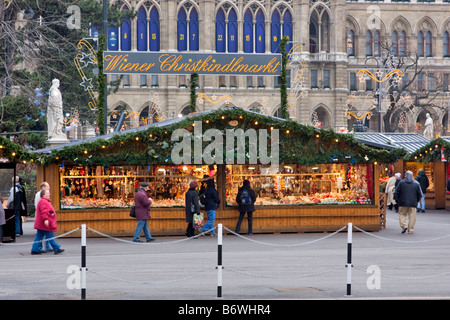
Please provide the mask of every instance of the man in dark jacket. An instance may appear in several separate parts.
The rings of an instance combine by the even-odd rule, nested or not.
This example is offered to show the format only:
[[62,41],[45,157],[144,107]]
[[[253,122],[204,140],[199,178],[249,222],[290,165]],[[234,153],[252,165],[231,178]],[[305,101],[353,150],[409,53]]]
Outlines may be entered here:
[[200,197],[203,205],[204,203],[208,221],[200,230],[202,232],[209,230],[211,230],[211,236],[215,236],[214,226],[216,211],[220,202],[218,192],[215,187],[214,179],[210,179],[205,181],[207,186],[205,191]]
[[423,169],[419,169],[418,175],[417,175],[415,179],[419,182],[421,189],[422,193],[422,197],[419,202],[417,207],[419,212],[421,212],[419,211],[425,212],[425,198],[426,190],[429,186],[429,181]]
[[[414,229],[416,217],[416,212],[418,203],[422,197],[422,192],[419,183],[413,179],[413,174],[410,170],[405,173],[405,178],[401,181],[396,189],[394,196],[399,206],[399,218],[400,226],[402,229],[402,233],[405,233],[408,229],[408,233],[412,234]],[[408,225],[407,227],[406,220],[406,216],[408,216]]]
[[150,206],[152,203],[152,199],[148,198],[146,193],[149,189],[149,185],[147,182],[143,182],[140,189],[136,192],[135,199],[135,212],[137,221],[137,225],[133,239],[134,242],[141,242],[139,239],[142,230],[143,231],[147,241],[148,242],[155,240],[152,237],[148,227],[148,219],[150,219]]
[[254,204],[256,200],[256,193],[250,187],[250,180],[244,180],[243,185],[238,191],[236,198],[236,202],[238,203],[238,210],[240,214],[236,227],[235,232],[238,233],[240,232],[241,223],[242,223],[245,213],[247,213],[248,223],[248,235],[252,235],[252,214],[255,210]]

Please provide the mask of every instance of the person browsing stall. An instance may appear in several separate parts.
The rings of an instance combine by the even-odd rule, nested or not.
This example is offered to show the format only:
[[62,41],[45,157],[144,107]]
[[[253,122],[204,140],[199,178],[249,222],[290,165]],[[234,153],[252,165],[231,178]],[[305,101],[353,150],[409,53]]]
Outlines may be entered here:
[[152,203],[152,199],[147,196],[147,192],[149,189],[149,183],[143,182],[140,189],[136,192],[135,199],[134,204],[135,202],[135,211],[137,223],[133,239],[134,242],[141,242],[139,238],[142,231],[143,231],[146,238],[147,242],[153,241],[154,239],[151,235],[150,231],[148,227],[148,219],[151,219],[150,212],[150,207]]

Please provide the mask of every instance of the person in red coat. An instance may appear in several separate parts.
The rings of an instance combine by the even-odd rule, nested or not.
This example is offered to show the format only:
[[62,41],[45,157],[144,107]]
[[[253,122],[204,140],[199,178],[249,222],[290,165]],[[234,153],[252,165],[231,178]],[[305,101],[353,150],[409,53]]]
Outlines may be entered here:
[[55,254],[61,253],[65,250],[60,248],[61,246],[55,242],[54,238],[54,234],[57,230],[57,222],[56,213],[51,203],[50,198],[50,190],[41,190],[41,200],[39,200],[36,210],[36,212],[34,228],[38,230],[31,250],[31,254],[33,255],[42,253],[42,242],[45,237],[50,244]]
[[152,237],[148,227],[148,219],[150,219],[150,206],[152,203],[152,199],[148,198],[146,193],[149,189],[149,185],[147,182],[143,182],[140,189],[136,192],[135,199],[135,212],[136,216],[137,224],[135,232],[133,239],[134,242],[142,242],[139,240],[140,236],[142,230],[143,231],[147,241],[148,242],[155,240]]

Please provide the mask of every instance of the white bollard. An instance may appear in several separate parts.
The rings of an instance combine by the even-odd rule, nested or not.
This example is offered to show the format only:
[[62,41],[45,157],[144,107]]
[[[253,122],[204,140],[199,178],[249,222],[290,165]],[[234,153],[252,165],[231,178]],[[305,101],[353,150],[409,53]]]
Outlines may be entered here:
[[86,247],[86,224],[82,224],[81,229],[81,299],[84,300],[86,299]]
[[218,224],[218,263],[217,268],[218,272],[217,291],[217,297],[220,298],[222,297],[222,272],[223,268],[222,263],[222,238],[223,228],[222,224]]
[[351,295],[351,280],[352,272],[351,274],[352,264],[352,223],[348,223],[347,243],[347,266],[346,264],[347,270],[347,295]]

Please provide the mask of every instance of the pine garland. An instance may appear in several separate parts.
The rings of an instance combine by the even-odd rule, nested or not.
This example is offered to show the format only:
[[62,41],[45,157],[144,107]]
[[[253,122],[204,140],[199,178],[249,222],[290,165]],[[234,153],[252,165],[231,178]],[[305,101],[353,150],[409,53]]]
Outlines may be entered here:
[[409,154],[405,156],[405,160],[408,161],[427,162],[442,161],[442,153],[443,151],[444,160],[449,162],[450,158],[450,142],[441,138],[436,139],[431,141],[427,144],[414,152]]
[[[129,132],[125,131],[106,139],[100,137],[92,142],[87,142],[55,150],[50,154],[35,155],[39,163],[45,165],[52,163],[79,163],[85,165],[132,165],[173,164],[171,158],[171,151],[177,142],[170,141],[172,132],[177,129],[187,129],[191,134],[192,142],[194,134],[194,121],[201,121],[203,132],[209,129],[219,129],[225,138],[226,129],[266,129],[269,134],[272,129],[278,129],[280,141],[279,150],[279,157],[280,163],[300,164],[311,165],[334,162],[345,163],[372,163],[376,161],[383,163],[392,163],[404,155],[404,149],[395,149],[391,151],[375,149],[359,142],[350,134],[339,134],[330,129],[326,130],[304,125],[292,120],[284,120],[246,111],[239,108],[227,108],[201,114],[194,114],[174,123],[162,126],[155,126],[151,125],[141,130]],[[246,140],[246,150],[250,150],[248,145],[256,142]],[[206,146],[211,142],[203,142],[203,151]],[[193,148],[190,159],[194,159]],[[226,159],[224,146],[223,160]],[[236,150],[233,157],[237,157]]]

